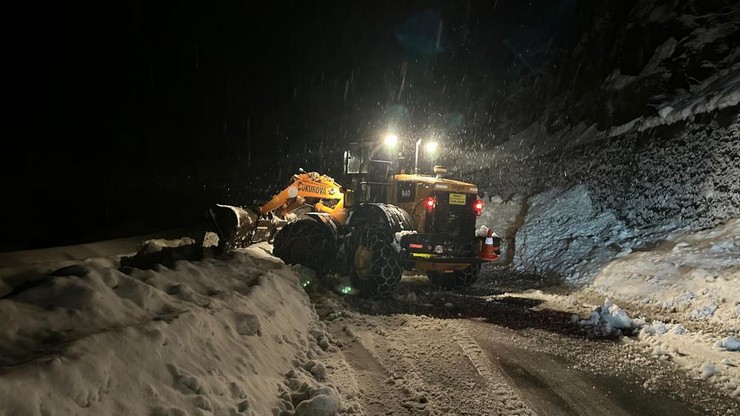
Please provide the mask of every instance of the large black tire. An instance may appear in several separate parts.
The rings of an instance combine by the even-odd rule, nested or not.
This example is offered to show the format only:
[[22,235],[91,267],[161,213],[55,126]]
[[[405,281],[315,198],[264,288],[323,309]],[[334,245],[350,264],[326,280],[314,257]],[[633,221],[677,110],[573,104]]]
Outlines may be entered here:
[[350,281],[360,296],[375,298],[388,297],[394,293],[401,279],[402,268],[400,264],[398,254],[392,245],[393,233],[386,227],[374,225],[366,225],[353,230],[349,240],[347,255],[350,273]]
[[464,269],[455,271],[451,273],[444,273],[436,271],[430,271],[426,273],[433,284],[449,289],[455,289],[470,286],[476,281],[480,271],[480,264],[471,264],[470,266]]
[[335,243],[327,234],[323,224],[313,219],[302,219],[284,226],[274,237],[273,254],[288,264],[299,264],[314,270],[321,275],[328,270],[336,257]]

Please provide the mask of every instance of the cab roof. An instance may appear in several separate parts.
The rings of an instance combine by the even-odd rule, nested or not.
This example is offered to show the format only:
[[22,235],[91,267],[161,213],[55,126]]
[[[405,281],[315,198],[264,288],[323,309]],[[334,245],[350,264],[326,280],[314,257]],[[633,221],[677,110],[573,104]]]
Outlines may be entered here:
[[[436,176],[413,174],[397,174],[393,176],[397,182],[417,182],[427,184],[434,188],[441,189],[448,189],[460,192],[477,193],[478,191],[477,185],[465,182],[444,178],[437,178]],[[446,186],[445,188],[436,185]]]

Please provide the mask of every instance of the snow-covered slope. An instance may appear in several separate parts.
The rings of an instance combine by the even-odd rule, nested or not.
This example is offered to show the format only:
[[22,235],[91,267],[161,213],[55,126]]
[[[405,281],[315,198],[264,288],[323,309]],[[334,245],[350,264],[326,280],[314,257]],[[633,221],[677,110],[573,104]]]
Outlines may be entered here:
[[[638,0],[632,2],[608,1],[598,4],[580,4],[589,23],[573,34],[576,41],[553,53],[553,60],[562,60],[551,68],[520,76],[505,91],[507,105],[499,122],[488,128],[495,137],[496,146],[462,150],[448,162],[452,170],[489,192],[508,198],[516,193],[530,197],[556,188],[565,189],[586,184],[593,207],[599,212],[611,211],[617,219],[634,228],[696,228],[711,227],[740,215],[740,135],[739,131],[740,67],[740,9],[734,3],[685,0],[669,3],[658,0]],[[535,95],[535,102],[519,102]]]

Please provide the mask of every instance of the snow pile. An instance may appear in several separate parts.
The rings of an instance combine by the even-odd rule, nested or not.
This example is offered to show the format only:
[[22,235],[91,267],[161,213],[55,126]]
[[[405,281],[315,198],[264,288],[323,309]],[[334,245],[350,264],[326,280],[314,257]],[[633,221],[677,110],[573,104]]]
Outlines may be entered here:
[[322,388],[323,371],[317,351],[332,347],[316,338],[317,317],[294,271],[268,255],[269,247],[259,245],[237,253],[227,260],[206,259],[199,262],[176,261],[171,269],[159,266],[150,270],[126,269],[127,273],[92,262],[83,262],[74,270],[86,272],[38,279],[25,286],[19,286],[0,300],[0,313],[4,323],[0,328],[0,415],[75,414],[241,414],[268,415],[280,409],[279,386],[286,386],[285,372],[290,369],[313,378],[310,398],[323,403],[312,407],[333,410],[344,406],[336,398],[330,403],[314,390]]
[[579,325],[592,331],[597,335],[602,336],[630,334],[646,324],[643,319],[631,319],[626,312],[617,305],[606,299],[603,304],[595,309],[589,319],[578,321]]
[[652,306],[658,310],[677,313],[689,320],[705,320],[731,328],[740,328],[740,315],[737,310],[740,305],[740,220],[733,220],[714,228],[697,232],[681,231],[670,234],[663,242],[614,260],[601,270],[590,287],[592,291],[625,299],[635,304]]
[[144,241],[137,246],[137,253],[142,254],[150,254],[160,252],[168,248],[177,248],[195,244],[195,242],[190,236],[178,239],[152,239]]
[[654,321],[650,324],[647,324],[641,327],[641,333],[649,335],[661,335],[669,333],[680,335],[687,334],[690,332],[680,324],[673,324],[669,323],[667,324],[661,321]]
[[579,281],[586,280],[598,273],[601,267],[614,257],[628,253],[630,249],[620,245],[631,236],[630,232],[610,211],[599,211],[593,205],[586,186],[580,185],[567,190],[555,189],[539,194],[529,199],[525,222],[516,235],[516,251],[514,257],[514,266],[518,271],[541,273],[555,273],[570,281]]

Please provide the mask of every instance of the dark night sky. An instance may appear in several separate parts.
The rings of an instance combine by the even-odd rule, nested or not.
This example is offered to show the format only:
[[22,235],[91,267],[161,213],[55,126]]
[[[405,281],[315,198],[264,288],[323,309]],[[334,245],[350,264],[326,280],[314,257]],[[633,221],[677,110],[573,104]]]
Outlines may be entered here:
[[[5,144],[3,182],[7,213],[1,248],[17,248],[74,242],[186,224],[214,202],[241,202],[256,175],[277,171],[284,156],[332,150],[347,142],[377,135],[392,125],[406,134],[454,133],[466,128],[485,135],[486,123],[495,123],[496,90],[506,89],[505,75],[543,65],[548,46],[573,12],[575,0],[523,2],[517,1],[278,1],[204,2],[146,1],[55,4],[26,4],[5,9],[4,30],[6,82],[3,87]],[[298,166],[285,166],[282,177]]]

